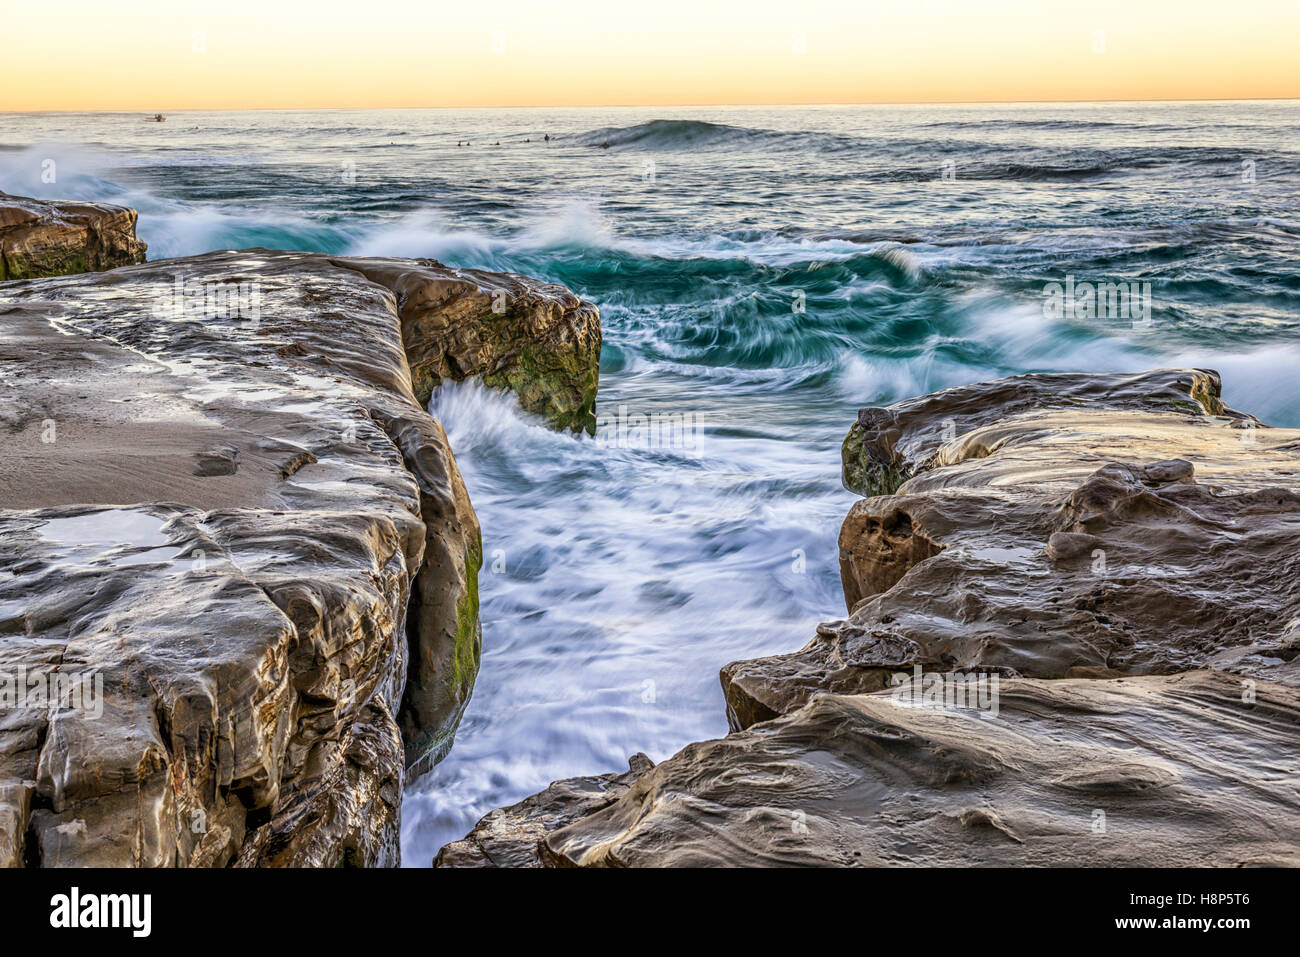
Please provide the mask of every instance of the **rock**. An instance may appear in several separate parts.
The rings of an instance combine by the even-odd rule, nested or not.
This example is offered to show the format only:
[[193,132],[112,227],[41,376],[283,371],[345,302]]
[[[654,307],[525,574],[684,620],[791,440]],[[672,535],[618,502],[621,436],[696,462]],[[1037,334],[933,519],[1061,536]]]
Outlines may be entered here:
[[[442,428],[426,413],[413,388],[396,293],[373,280],[399,264],[250,249],[0,286],[0,435],[0,697],[6,676],[36,676],[46,690],[54,679],[83,694],[53,703],[27,692],[17,706],[0,708],[0,865],[377,865],[397,863],[402,784],[447,752],[480,664],[476,577],[482,558],[478,524]],[[410,276],[459,278],[437,263],[411,261]]]
[[[506,864],[582,867],[817,866],[1295,866],[1300,863],[1300,816],[1294,784],[1300,768],[1300,691],[1262,682],[1248,702],[1241,679],[1201,670],[1188,674],[1105,680],[1002,680],[996,718],[977,710],[916,706],[890,691],[858,696],[820,695],[787,716],[715,741],[693,744],[640,776],[612,801],[569,820],[551,794],[566,795],[567,781],[509,810],[499,842],[518,834],[524,844],[543,831],[539,854],[502,860]],[[464,863],[459,845],[451,845],[435,862],[444,867]]]
[[1219,374],[1208,370],[1161,370],[1136,374],[1069,373],[1024,375],[949,389],[899,402],[887,408],[863,408],[842,444],[842,482],[848,490],[864,495],[890,494],[911,476],[932,466],[939,448],[956,437],[959,424],[964,433],[1015,414],[1046,408],[1088,410],[1117,409],[1223,416],[1257,425],[1257,420],[1227,408],[1221,401]]
[[518,867],[565,866],[568,862],[552,854],[544,839],[548,834],[610,806],[623,797],[635,781],[655,766],[646,755],[638,753],[630,759],[628,772],[570,779],[554,783],[544,791],[508,808],[495,810],[483,818],[465,839],[443,846],[435,859],[434,867]]
[[53,202],[13,196],[0,192],[0,281],[55,276],[108,269],[119,266],[144,262],[147,246],[135,236],[137,212],[130,208],[97,203]]
[[443,381],[478,377],[487,385],[512,391],[526,411],[542,416],[555,428],[596,434],[595,408],[601,340],[598,310],[563,287],[512,275],[471,270],[453,270],[429,260],[335,259],[394,292],[402,321],[403,337],[417,399],[426,406],[432,391]]
[[[275,815],[268,824],[253,831],[241,845],[235,864],[240,867],[288,866],[301,867],[374,867],[397,866],[400,862],[400,814],[403,774],[403,747],[401,737],[382,699],[371,699],[346,736],[347,748],[326,774],[319,776],[300,776],[283,788]],[[191,866],[210,866],[213,862],[191,860]]]
[[[728,664],[721,674],[733,727],[744,727],[800,707],[816,691],[867,692],[883,688],[896,670],[920,665],[927,671],[978,669],[1038,678],[1172,673],[1205,666],[1300,685],[1300,495],[1292,489],[1300,472],[1300,431],[1265,428],[1222,405],[1216,373],[1164,371],[1137,376],[1099,376],[1118,390],[1107,394],[1075,375],[1061,407],[1054,406],[1058,376],[1023,376],[959,390],[963,402],[935,401],[931,407],[948,425],[924,417],[925,399],[910,400],[888,411],[902,424],[894,448],[910,450],[901,465],[913,475],[892,494],[863,498],[852,507],[840,533],[841,576],[850,617],[823,626],[815,639],[797,653]],[[1150,397],[1195,394],[1209,412],[1150,411]],[[982,391],[989,403],[978,407],[968,398]],[[1088,395],[1093,406],[1078,408],[1077,396]],[[934,445],[944,427],[952,438]]]
[[[492,836],[501,847],[536,847],[500,862],[552,866],[841,865],[1184,866],[1300,863],[1300,826],[1294,786],[1300,767],[1300,493],[1300,431],[1269,428],[1223,405],[1214,372],[1167,370],[1132,376],[1019,376],[862,411],[846,445],[846,483],[877,492],[853,505],[841,531],[840,550],[848,619],[824,623],[800,652],[728,664],[720,673],[733,734],[690,746],[631,781],[618,777],[616,800],[569,815],[561,803],[573,782],[561,782],[510,809]],[[438,858],[438,864],[487,863],[481,827]]]

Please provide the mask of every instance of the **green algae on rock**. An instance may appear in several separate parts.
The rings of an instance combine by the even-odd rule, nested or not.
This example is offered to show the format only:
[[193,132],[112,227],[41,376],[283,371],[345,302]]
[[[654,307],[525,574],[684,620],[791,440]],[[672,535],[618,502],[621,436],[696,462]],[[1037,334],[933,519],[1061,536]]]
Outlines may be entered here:
[[144,262],[147,246],[135,236],[137,212],[130,208],[99,203],[51,202],[0,193],[0,281],[49,277],[95,271]]
[[599,310],[564,287],[512,274],[449,268],[433,260],[335,259],[335,263],[349,267],[391,290],[396,297],[415,396],[424,405],[440,383],[476,377],[489,387],[511,390],[524,410],[543,417],[553,428],[594,434],[601,338]]

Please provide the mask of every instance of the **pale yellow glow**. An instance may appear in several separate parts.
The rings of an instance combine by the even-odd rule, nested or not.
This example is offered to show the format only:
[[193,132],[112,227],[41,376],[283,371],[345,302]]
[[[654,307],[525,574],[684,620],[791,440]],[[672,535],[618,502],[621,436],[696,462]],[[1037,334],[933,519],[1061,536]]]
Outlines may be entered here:
[[899,0],[793,0],[777,3],[731,0],[458,0],[452,3],[409,0],[232,0],[186,3],[165,0],[119,5],[97,0],[68,0],[58,3],[7,3],[3,18],[3,52],[0,56],[0,110],[75,109],[328,108],[480,106],[739,104],[1300,97],[1300,0]]

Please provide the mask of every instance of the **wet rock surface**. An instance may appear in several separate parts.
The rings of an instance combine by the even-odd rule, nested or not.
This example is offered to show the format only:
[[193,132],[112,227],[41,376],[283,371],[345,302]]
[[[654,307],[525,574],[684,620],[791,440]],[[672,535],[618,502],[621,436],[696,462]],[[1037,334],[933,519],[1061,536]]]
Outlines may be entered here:
[[1207,370],[1162,370],[1132,374],[1079,373],[1029,374],[952,388],[885,406],[860,409],[842,445],[842,476],[845,487],[862,495],[890,494],[917,472],[931,467],[939,448],[955,437],[959,426],[964,433],[1017,414],[1051,409],[1096,411],[1109,409],[1218,415],[1256,422],[1253,418],[1231,410],[1222,403],[1218,374]]
[[[417,398],[407,357],[399,293],[370,279],[401,264],[247,249],[0,288],[0,678],[17,697],[0,711],[0,865],[383,865],[397,863],[402,783],[445,754],[473,686],[479,660],[477,576],[482,554],[478,524],[442,429]],[[460,283],[457,273],[434,262],[406,262],[409,275]],[[502,276],[542,297],[552,288]],[[55,695],[56,681],[82,689],[81,696]]]
[[[542,829],[534,864],[614,866],[685,864],[1292,864],[1300,860],[1295,810],[1300,769],[1295,735],[1300,684],[1300,431],[1267,428],[1222,404],[1218,374],[1203,370],[1160,370],[1139,375],[1018,376],[861,412],[846,443],[846,484],[881,491],[854,504],[840,532],[841,569],[849,617],[825,623],[800,652],[728,664],[721,675],[733,735],[689,747],[639,777],[614,804]],[[541,794],[510,810],[531,810],[515,831],[531,839],[551,809]],[[471,851],[461,843],[444,850],[439,863],[458,864]]]
[[[1170,673],[1208,666],[1258,678],[1300,684],[1300,447],[1300,431],[1268,428],[1221,405],[1217,374],[1167,369],[1138,376],[1098,377],[1115,391],[1075,390],[1058,410],[1052,404],[1058,376],[1020,377],[960,390],[964,403],[934,402],[938,423],[915,411],[922,399],[903,404],[895,419],[914,423],[920,438],[901,431],[897,446],[915,450],[903,466],[915,473],[892,494],[863,498],[852,507],[841,529],[839,560],[849,618],[822,625],[815,639],[795,654],[729,664],[722,678],[733,726],[741,727],[799,707],[817,690],[850,693],[876,691],[900,668],[934,671],[977,669],[1040,678]],[[1178,395],[1200,395],[1199,411],[1148,411]],[[1093,395],[1086,410],[1073,401],[1079,391]],[[982,390],[989,396],[984,406],[967,398]],[[1027,394],[1039,406],[1024,412]]]
[[494,811],[485,817],[465,839],[446,845],[436,857],[435,867],[517,867],[570,866],[565,856],[554,854],[545,839],[549,833],[583,820],[622,799],[641,776],[653,768],[653,762],[642,753],[631,757],[627,772],[568,779],[554,783],[545,790],[510,807]]
[[[1294,786],[1300,765],[1300,693],[1271,684],[1251,703],[1243,701],[1241,681],[1225,674],[1199,673],[1111,680],[1002,680],[997,718],[984,719],[977,710],[944,710],[898,703],[891,692],[855,696],[821,695],[787,716],[717,740],[694,744],[642,775],[610,804],[544,833],[531,862],[518,855],[501,863],[558,866],[904,866],[908,865],[1091,866],[1295,866],[1300,860],[1300,803]],[[512,809],[503,825],[523,839],[546,827],[545,796],[563,788],[555,785],[537,798],[522,823],[512,817],[528,810],[529,801]],[[460,864],[480,846],[482,824],[468,840],[443,848],[438,864]]]
[[137,215],[134,209],[106,204],[64,201],[50,202],[0,193],[0,281],[56,276],[94,271],[144,262],[147,247],[135,234]]
[[444,381],[477,377],[490,386],[513,392],[524,410],[542,416],[555,428],[594,434],[601,336],[598,309],[563,287],[518,276],[477,270],[450,270],[430,261],[354,259],[338,260],[394,293],[402,320],[403,338],[417,398],[426,406],[432,391]]

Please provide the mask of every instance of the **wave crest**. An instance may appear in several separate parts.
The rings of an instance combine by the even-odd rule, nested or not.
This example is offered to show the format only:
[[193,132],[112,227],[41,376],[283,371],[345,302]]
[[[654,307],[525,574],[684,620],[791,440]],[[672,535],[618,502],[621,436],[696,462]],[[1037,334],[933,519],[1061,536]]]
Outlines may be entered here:
[[579,134],[570,141],[578,145],[619,147],[632,146],[662,149],[728,144],[759,138],[780,137],[784,135],[770,130],[748,128],[697,120],[679,120],[658,119],[626,127],[606,127]]

